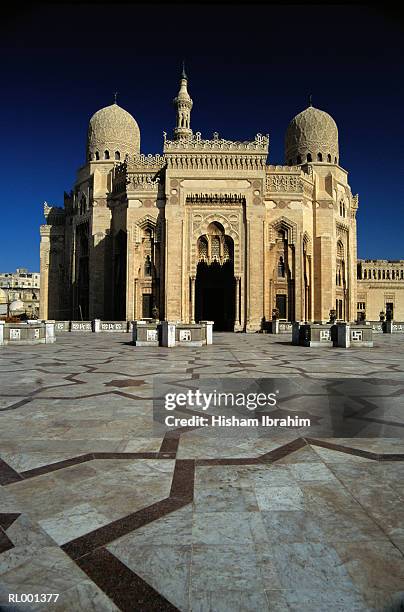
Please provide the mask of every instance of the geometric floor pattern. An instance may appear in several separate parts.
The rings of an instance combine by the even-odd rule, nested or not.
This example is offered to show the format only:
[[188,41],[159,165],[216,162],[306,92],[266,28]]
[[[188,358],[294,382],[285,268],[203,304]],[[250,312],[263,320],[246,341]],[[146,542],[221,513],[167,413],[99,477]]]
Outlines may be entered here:
[[[396,428],[403,427],[404,335],[376,335],[374,349],[311,349],[291,346],[289,335],[214,334],[214,345],[200,348],[162,348],[132,347],[129,334],[61,334],[54,345],[2,348],[0,358],[0,610],[139,611],[327,611],[399,610],[404,600],[404,440],[398,438],[303,438],[291,433],[279,438],[219,437],[197,428],[158,433],[152,419],[153,380],[160,375],[182,381],[216,377],[228,378],[299,377],[303,380],[354,378],[386,380],[389,403],[383,418]],[[9,593],[59,593],[58,602],[51,604],[9,604]],[[365,417],[371,425],[372,411]]]

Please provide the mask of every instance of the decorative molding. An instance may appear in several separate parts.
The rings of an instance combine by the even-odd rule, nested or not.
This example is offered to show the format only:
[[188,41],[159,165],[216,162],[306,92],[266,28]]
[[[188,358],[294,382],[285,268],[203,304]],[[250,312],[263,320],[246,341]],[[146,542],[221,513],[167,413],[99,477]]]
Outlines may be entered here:
[[267,192],[282,192],[303,193],[303,181],[301,177],[297,175],[283,174],[268,174],[266,177],[266,188]]
[[277,232],[282,230],[286,231],[287,235],[288,243],[291,245],[295,245],[297,241],[297,224],[283,216],[279,218],[269,226],[269,240],[270,244],[275,244],[277,237]]
[[211,140],[207,139],[202,139],[200,131],[190,137],[177,140],[170,140],[164,139],[164,152],[170,151],[172,152],[197,151],[202,151],[206,150],[220,152],[252,151],[267,155],[269,147],[269,135],[256,134],[254,141],[233,141],[222,139],[215,137]]

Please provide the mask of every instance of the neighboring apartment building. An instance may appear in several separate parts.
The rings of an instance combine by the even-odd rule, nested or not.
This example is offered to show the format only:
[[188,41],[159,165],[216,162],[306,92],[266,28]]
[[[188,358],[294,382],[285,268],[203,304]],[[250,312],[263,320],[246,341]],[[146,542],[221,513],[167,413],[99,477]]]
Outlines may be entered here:
[[365,311],[367,319],[371,321],[379,320],[379,316],[381,311],[391,310],[393,314],[393,319],[397,321],[404,321],[404,260],[366,260],[358,259],[357,270],[357,308],[358,312]]
[[14,305],[18,306],[17,310],[12,308],[13,314],[21,314],[25,313],[29,316],[35,317],[39,315],[40,290],[40,273],[34,272],[30,272],[25,268],[17,268],[16,272],[6,272],[0,273],[0,315],[7,315],[10,311],[10,307],[15,302],[22,302]]

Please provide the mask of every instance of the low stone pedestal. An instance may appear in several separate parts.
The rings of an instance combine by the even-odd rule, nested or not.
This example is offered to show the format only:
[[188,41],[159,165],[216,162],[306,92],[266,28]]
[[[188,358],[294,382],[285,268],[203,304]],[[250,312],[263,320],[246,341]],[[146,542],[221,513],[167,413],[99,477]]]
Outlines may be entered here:
[[206,326],[202,324],[190,324],[178,323],[175,327],[175,341],[176,345],[183,346],[201,346],[206,343]]
[[352,324],[351,326],[347,325],[348,328],[350,328],[350,341],[351,347],[373,347],[373,330],[372,326],[368,325],[358,324]]
[[47,343],[53,343],[56,341],[55,332],[55,321],[44,321],[32,323],[5,323],[4,321],[0,321],[0,345],[11,345],[15,344],[24,345],[42,344]]
[[148,321],[141,320],[137,321],[132,321],[132,343],[136,346],[159,346],[159,327],[160,325],[157,321],[153,322],[152,320]]
[[309,347],[333,347],[333,342],[331,336],[331,324],[320,324],[311,323],[307,324],[303,324],[299,326],[299,345]]

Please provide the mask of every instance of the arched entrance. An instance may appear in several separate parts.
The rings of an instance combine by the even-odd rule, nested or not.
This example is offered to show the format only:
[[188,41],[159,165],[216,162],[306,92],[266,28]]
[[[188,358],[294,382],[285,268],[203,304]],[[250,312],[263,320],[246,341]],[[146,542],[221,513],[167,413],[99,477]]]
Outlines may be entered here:
[[214,331],[234,331],[236,283],[234,275],[234,244],[232,238],[226,235],[223,227],[218,221],[210,224],[205,235],[201,236],[198,241],[198,262],[195,286],[195,320],[214,320]]

